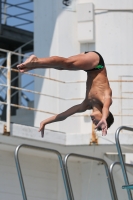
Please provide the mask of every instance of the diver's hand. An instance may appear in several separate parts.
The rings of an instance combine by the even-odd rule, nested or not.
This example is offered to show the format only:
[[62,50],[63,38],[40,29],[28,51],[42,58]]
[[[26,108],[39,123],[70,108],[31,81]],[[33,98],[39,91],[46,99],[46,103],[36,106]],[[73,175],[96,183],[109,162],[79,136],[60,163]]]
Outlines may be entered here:
[[106,119],[104,119],[102,118],[96,126],[96,130],[98,127],[101,127],[102,131],[102,135],[105,136],[107,133],[107,124]]
[[40,124],[40,128],[39,128],[38,132],[41,132],[41,136],[44,137],[45,124],[43,120]]

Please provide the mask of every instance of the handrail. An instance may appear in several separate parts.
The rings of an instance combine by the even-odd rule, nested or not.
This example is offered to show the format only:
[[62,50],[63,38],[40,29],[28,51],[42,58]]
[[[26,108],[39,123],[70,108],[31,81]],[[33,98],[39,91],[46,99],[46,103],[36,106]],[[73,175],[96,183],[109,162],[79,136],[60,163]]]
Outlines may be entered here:
[[[129,185],[129,182],[125,166],[124,161],[122,154],[122,152],[119,140],[119,134],[121,130],[124,130],[133,131],[133,128],[124,126],[120,126],[122,127],[119,127],[116,131],[115,135],[116,145],[118,153],[118,154],[120,161],[122,170],[125,183],[125,185]],[[128,189],[127,188],[127,192],[129,200],[132,200],[132,194],[130,190]]]
[[100,158],[88,156],[83,155],[79,154],[72,153],[68,154],[67,154],[64,159],[65,169],[67,177],[70,190],[71,194],[71,195],[73,198],[70,200],[74,200],[74,197],[72,190],[71,182],[69,177],[69,173],[67,163],[68,159],[70,156],[83,158],[91,160],[99,161],[103,163],[105,168],[106,173],[108,181],[109,188],[112,200],[118,200],[115,189],[114,185],[113,185],[109,170],[108,166],[105,160],[104,160]]
[[61,154],[56,150],[52,149],[45,148],[43,147],[34,146],[32,145],[22,144],[16,147],[14,157],[15,155],[15,161],[17,170],[20,183],[23,199],[23,200],[27,200],[27,197],[25,188],[22,174],[19,160],[19,153],[18,155],[20,148],[24,147],[26,148],[30,148],[38,150],[42,150],[48,152],[56,154],[58,157],[61,170],[64,184],[67,197],[67,200],[72,200],[71,197],[71,196],[68,185],[68,181],[67,179],[65,170],[64,165]]
[[[112,182],[115,188],[115,184],[113,176],[113,169],[115,165],[121,165],[120,162],[115,162],[111,164],[110,167],[110,173],[112,181]],[[133,167],[133,164],[131,164],[125,163],[125,166],[129,167]],[[117,194],[116,193],[116,195],[117,195]]]

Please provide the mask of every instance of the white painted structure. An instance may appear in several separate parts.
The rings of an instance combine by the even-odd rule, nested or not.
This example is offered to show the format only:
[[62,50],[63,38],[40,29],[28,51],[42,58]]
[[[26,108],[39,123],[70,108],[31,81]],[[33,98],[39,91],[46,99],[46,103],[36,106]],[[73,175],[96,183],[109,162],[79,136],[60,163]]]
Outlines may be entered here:
[[[129,77],[133,72],[133,59],[132,55],[133,51],[132,47],[133,45],[133,27],[132,29],[133,16],[131,10],[133,7],[133,3],[131,0],[118,2],[114,0],[110,2],[102,0],[103,1],[74,0],[69,8],[64,8],[61,1],[51,1],[53,0],[45,1],[34,1],[35,15],[35,54],[40,57],[44,57],[56,55],[67,57],[81,52],[95,50],[101,53],[105,59],[109,80],[115,80],[124,79],[129,80],[133,77]],[[35,90],[44,93],[57,97],[65,98],[64,100],[52,97],[41,97],[37,96],[35,100],[35,107],[39,109],[43,108],[45,110],[54,113],[59,113],[80,102],[84,99],[85,93],[85,83],[78,83],[75,81],[86,81],[86,73],[82,71],[73,72],[71,71],[61,71],[50,69],[42,70],[38,69],[35,73],[43,74],[48,77],[63,81],[66,83],[54,82],[56,81],[42,80],[38,81],[38,78],[35,79]],[[46,129],[57,130],[62,136],[62,132],[66,134],[66,144],[73,144],[73,142],[79,144],[86,144],[90,140],[92,129],[90,117],[89,118],[90,111],[87,111],[84,117],[75,115],[62,122],[53,123],[46,126]],[[122,92],[131,92],[130,82],[126,83],[110,82],[113,92],[113,103],[111,110],[115,116],[115,124],[109,129],[108,133],[114,135],[114,132],[119,125],[127,125],[132,126],[133,124],[131,116],[120,117],[121,114],[132,114],[132,111],[129,111],[133,105],[132,99],[119,99],[122,97],[132,97],[132,94],[126,94]],[[37,112],[35,115],[35,126],[39,126],[40,121],[52,115]],[[86,32],[91,32],[87,39]],[[80,100],[72,100],[75,98]],[[76,82],[74,83],[67,83],[69,82]]]
[[[101,53],[105,60],[108,74],[109,80],[132,80],[133,70],[133,13],[129,11],[133,9],[133,0],[120,1],[116,0],[109,1],[103,0],[73,0],[72,5],[68,7],[63,6],[61,0],[34,0],[34,38],[35,54],[39,57],[44,57],[56,55],[67,57],[81,52],[95,50]],[[11,124],[11,136],[9,137],[2,135],[3,131],[3,123],[0,124],[0,196],[2,200],[22,200],[22,198],[13,156],[13,152],[16,146],[22,143],[30,144],[58,150],[63,156],[68,153],[78,153],[103,158],[110,164],[113,162],[114,158],[110,157],[109,154],[116,154],[115,140],[114,135],[116,129],[121,125],[133,126],[132,116],[121,116],[121,114],[133,115],[131,108],[133,107],[132,94],[126,92],[132,92],[131,82],[124,83],[116,82],[110,82],[113,92],[113,97],[127,97],[127,99],[121,98],[114,98],[111,110],[116,115],[114,125],[110,128],[106,137],[101,137],[101,133],[98,133],[98,145],[90,145],[92,137],[92,126],[89,115],[90,111],[84,113],[85,116],[73,116],[62,122],[58,123],[54,123],[46,126],[45,138],[41,138],[35,127],[39,127],[40,121],[52,115],[38,112],[35,112],[34,127],[26,126],[15,124]],[[51,69],[43,70],[38,69],[36,73],[43,75],[49,78],[57,79],[60,81],[51,81],[51,80],[35,78],[35,91],[47,94],[55,97],[40,96],[36,95],[34,104],[35,108],[53,113],[58,113],[63,111],[76,104],[81,102],[85,95],[85,87],[86,73],[82,71],[75,72],[63,71],[58,71]],[[48,154],[43,155],[43,152],[29,151],[26,150],[21,152],[22,165],[28,200],[43,200],[65,200],[66,198],[59,166],[56,158],[52,157]],[[104,169],[101,163],[96,164],[90,161],[72,160],[70,164],[70,168],[72,183],[74,194],[76,200],[101,199],[99,200],[111,199],[110,196]],[[133,134],[123,131],[121,139],[121,143],[126,146],[123,149],[124,153],[128,153],[125,158],[129,163],[132,163],[132,157],[129,153],[132,152]],[[124,183],[120,170],[116,169],[114,172],[118,195],[118,199],[123,200],[127,200],[127,196],[126,191],[120,188]],[[129,170],[130,181],[132,181],[132,174]],[[89,8],[89,15],[87,20],[87,8]],[[77,101],[72,99],[77,97]],[[85,81],[79,83],[76,81]],[[88,35],[85,33],[87,29]]]

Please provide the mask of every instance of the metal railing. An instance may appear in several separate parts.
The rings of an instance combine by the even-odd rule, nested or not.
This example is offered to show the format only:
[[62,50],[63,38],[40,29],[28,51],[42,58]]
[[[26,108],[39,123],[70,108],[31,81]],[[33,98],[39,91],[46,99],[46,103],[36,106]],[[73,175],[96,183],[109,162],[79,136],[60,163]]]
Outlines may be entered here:
[[[110,173],[113,185],[114,185],[114,189],[115,187],[115,183],[113,174],[113,170],[116,165],[119,165],[120,167],[121,163],[119,162],[115,162],[111,164],[110,167]],[[127,167],[129,167],[133,168],[133,164],[131,164],[125,163],[126,168]],[[116,194],[117,196],[117,193]]]
[[69,186],[72,199],[70,200],[74,200],[74,196],[72,188],[71,183],[70,177],[68,169],[68,164],[67,164],[69,156],[70,157],[75,157],[82,158],[86,159],[93,160],[97,161],[102,162],[105,168],[106,173],[108,182],[108,186],[109,186],[110,193],[112,200],[118,200],[114,184],[113,185],[112,180],[111,178],[109,169],[107,164],[105,160],[104,159],[88,156],[83,155],[72,153],[68,154],[67,154],[64,159],[64,161],[66,172],[67,177]]
[[52,149],[45,148],[31,145],[23,144],[22,144],[18,146],[17,147],[15,151],[15,161],[18,174],[20,184],[23,198],[23,200],[27,200],[27,197],[25,188],[24,184],[23,177],[20,165],[19,158],[19,152],[20,148],[25,147],[25,148],[29,148],[37,150],[41,150],[47,152],[55,154],[58,156],[58,160],[59,160],[60,167],[62,174],[64,184],[67,197],[67,200],[72,200],[70,190],[69,192],[69,187],[67,178],[65,170],[64,165],[61,154],[57,151]]
[[[129,185],[129,182],[127,174],[125,165],[124,160],[122,154],[122,152],[119,140],[119,134],[121,130],[133,131],[133,128],[124,126],[120,126],[122,127],[119,127],[116,131],[115,135],[116,145],[118,153],[118,154],[120,161],[121,166],[124,179],[125,183],[125,185]],[[131,200],[132,200],[132,194],[130,190],[131,189],[127,189],[128,199]]]
[[[22,54],[5,50],[1,49],[0,50],[6,54],[6,58],[4,58],[4,62],[6,62],[6,66],[0,66],[0,93],[1,99],[5,100],[6,98],[6,103],[5,101],[1,101],[0,104],[3,105],[7,105],[6,112],[7,131],[8,132],[10,132],[10,128],[11,114],[11,106],[12,106],[16,107],[20,105],[21,107],[22,102],[20,102],[21,97],[25,99],[25,100],[29,100],[29,99],[24,93],[24,91],[21,91],[17,89],[17,87],[12,86],[12,82],[17,79],[19,80],[19,85],[21,88],[21,77],[20,73],[16,76],[14,77],[16,78],[11,79],[11,73],[13,72],[17,72],[19,71],[11,67],[15,67],[13,65],[15,65],[15,66],[19,63],[22,58],[27,58],[27,56]],[[11,99],[15,94],[19,93],[19,104],[17,105],[12,105],[11,103]],[[11,60],[12,60],[11,56],[17,56],[18,62],[17,62],[12,65],[11,65]],[[22,87],[25,91],[25,88],[28,84],[28,86],[33,83],[33,81]],[[11,94],[11,89],[16,89],[18,90],[16,91]],[[21,48],[16,50],[21,51]],[[2,96],[2,92],[4,93]],[[34,41],[29,41],[32,42]],[[6,87],[6,92],[5,90]]]

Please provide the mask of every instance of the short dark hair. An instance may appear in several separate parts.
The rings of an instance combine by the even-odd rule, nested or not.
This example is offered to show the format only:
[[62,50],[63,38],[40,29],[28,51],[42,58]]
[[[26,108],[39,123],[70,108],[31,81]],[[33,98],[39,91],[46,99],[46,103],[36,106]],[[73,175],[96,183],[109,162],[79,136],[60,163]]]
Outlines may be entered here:
[[[106,118],[108,128],[107,126],[108,129],[114,122],[114,118],[111,112],[109,112],[109,115],[107,119]],[[100,131],[102,130],[101,127],[98,127],[97,130]]]
[[109,115],[107,119],[106,119],[108,127],[109,128],[114,122],[114,118],[111,112],[109,112]]

